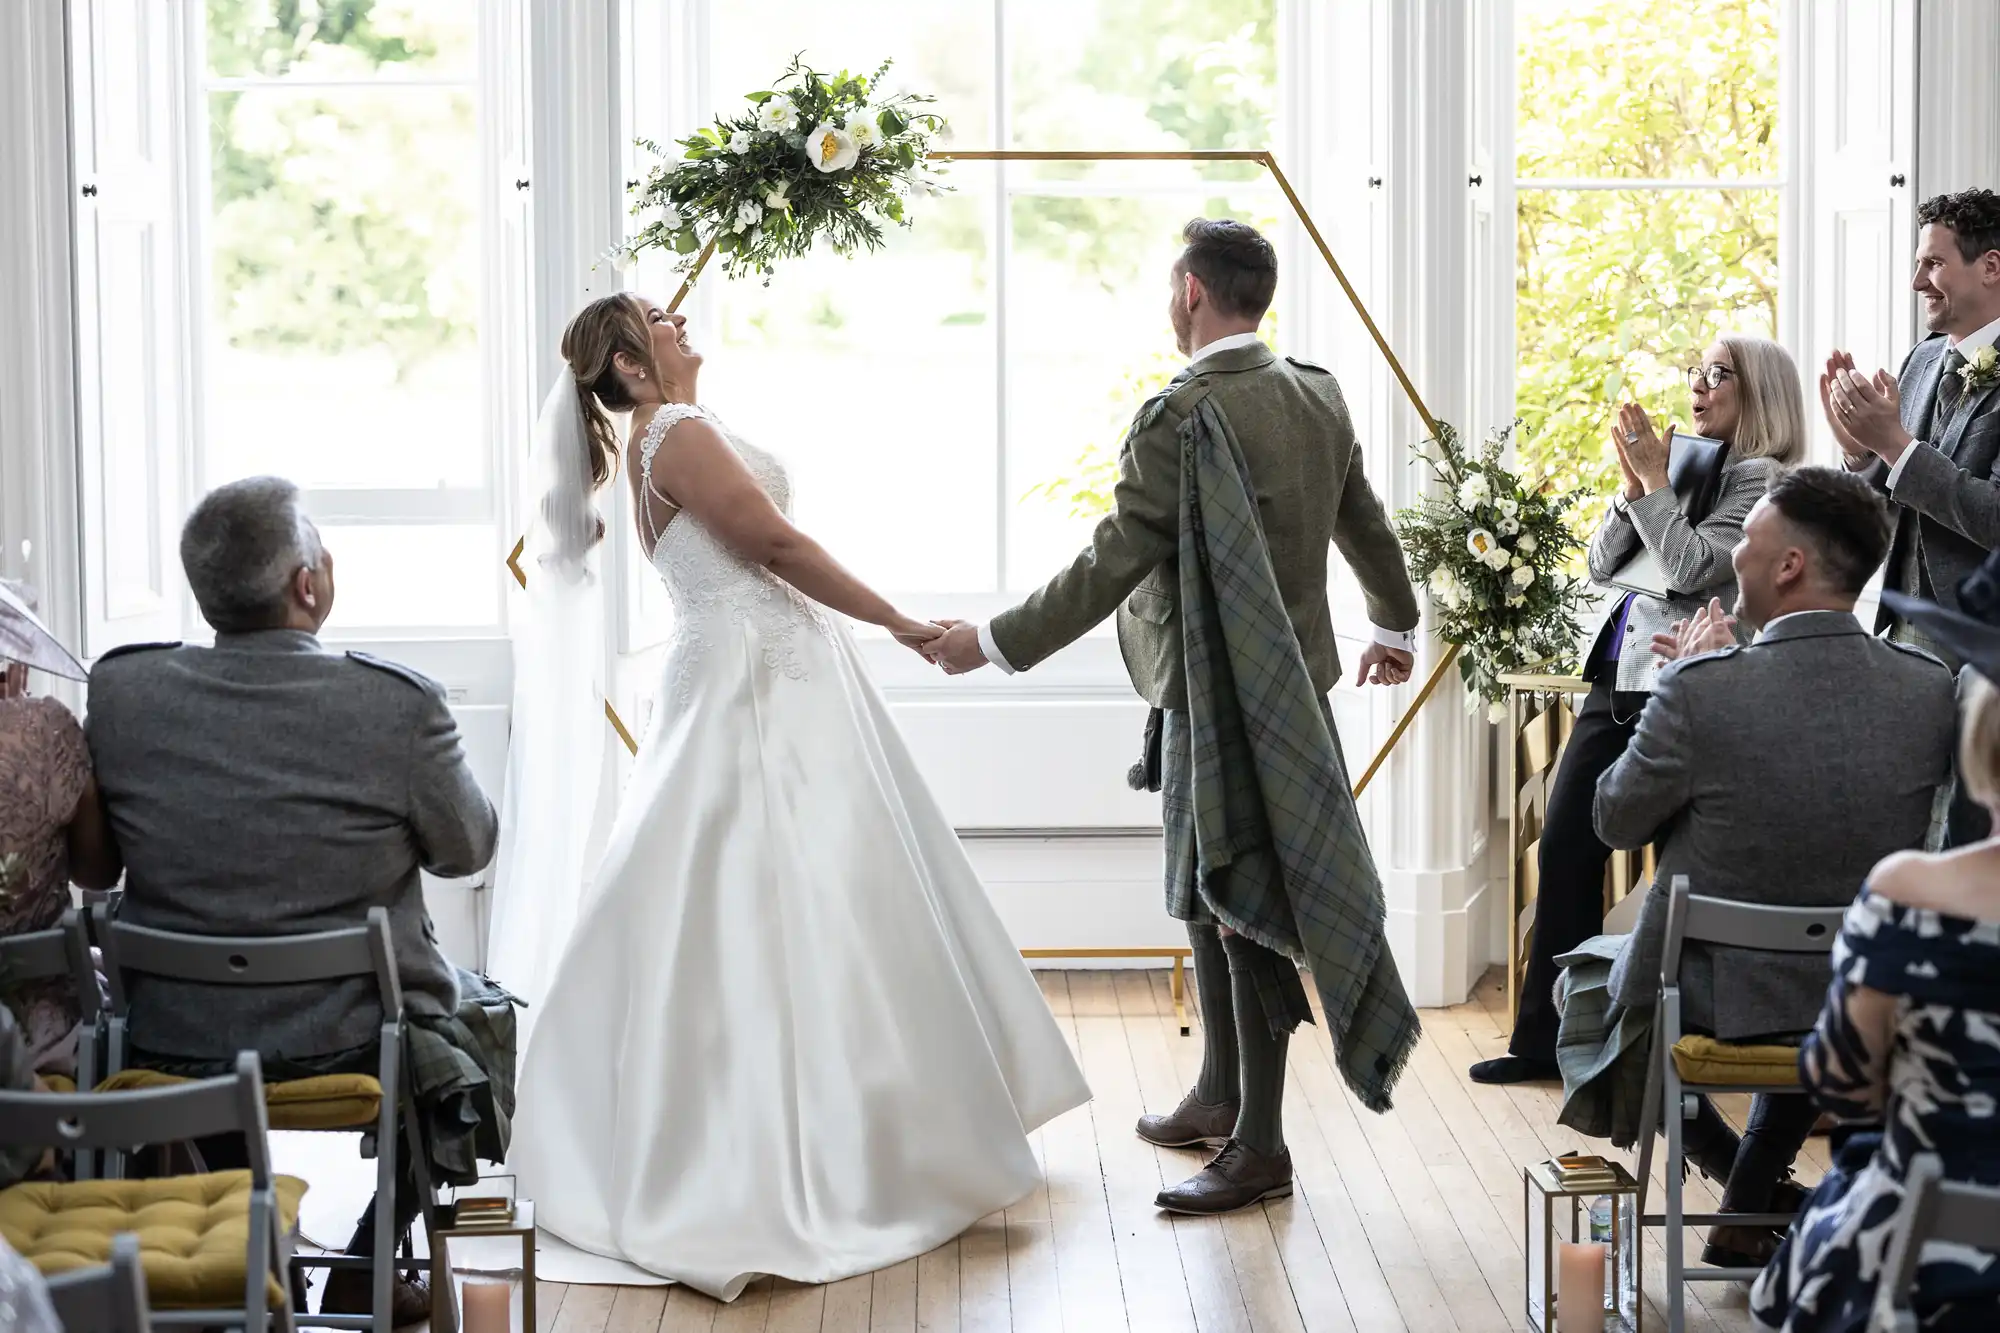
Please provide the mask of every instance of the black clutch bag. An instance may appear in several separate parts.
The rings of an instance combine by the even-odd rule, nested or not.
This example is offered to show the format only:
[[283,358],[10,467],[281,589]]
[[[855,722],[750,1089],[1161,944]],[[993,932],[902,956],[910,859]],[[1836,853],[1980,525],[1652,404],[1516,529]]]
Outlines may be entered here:
[[1712,512],[1720,493],[1723,473],[1727,463],[1728,445],[1725,441],[1675,431],[1669,438],[1669,484],[1676,497],[1678,508],[1691,523],[1700,523]]

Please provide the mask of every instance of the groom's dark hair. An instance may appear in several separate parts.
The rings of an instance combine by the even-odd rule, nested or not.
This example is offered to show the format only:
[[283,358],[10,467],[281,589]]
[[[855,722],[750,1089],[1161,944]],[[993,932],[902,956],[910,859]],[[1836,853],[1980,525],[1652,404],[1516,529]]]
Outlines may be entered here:
[[1934,224],[1947,228],[1953,233],[1961,258],[1969,264],[1988,251],[2000,249],[2000,195],[1989,189],[1971,188],[1957,192],[1935,196],[1922,202],[1915,215],[1918,226]]
[[1222,313],[1245,319],[1260,319],[1272,302],[1277,282],[1277,261],[1274,247],[1253,227],[1235,220],[1196,218],[1183,227],[1185,248],[1176,265],[1177,271],[1194,274]]

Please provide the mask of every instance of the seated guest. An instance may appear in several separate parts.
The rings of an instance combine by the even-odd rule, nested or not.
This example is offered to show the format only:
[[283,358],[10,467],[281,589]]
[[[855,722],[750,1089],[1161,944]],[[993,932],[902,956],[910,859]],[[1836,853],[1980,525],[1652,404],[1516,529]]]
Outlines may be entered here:
[[[1751,1310],[1760,1323],[1798,1333],[1872,1328],[1869,1321],[1884,1252],[1904,1197],[1905,1175],[1915,1154],[1936,1153],[1946,1180],[2000,1187],[2000,911],[2000,839],[1989,839],[1935,856],[1902,851],[1880,862],[1849,913],[1833,957],[1833,980],[1800,1062],[1802,1078],[1818,1104],[1844,1120],[1867,1120],[1883,1127],[1848,1140],[1751,1293]],[[1975,673],[1968,688],[1959,770],[1968,794],[1989,812],[2000,812],[2000,699],[1986,678],[2000,675],[2000,553],[1987,558],[1984,597],[1973,593],[1978,574],[1959,583],[1959,612],[1889,592],[1893,611],[1952,651]],[[1981,1253],[1959,1248],[1924,1251],[1911,1303],[1923,1329],[1986,1333],[2000,1326],[2000,1236]]]
[[[104,655],[91,676],[86,731],[112,828],[127,869],[122,919],[161,929],[213,935],[279,935],[353,926],[385,906],[414,1043],[427,1028],[451,1025],[460,1004],[460,975],[440,952],[423,902],[420,869],[445,877],[469,875],[489,863],[496,841],[496,815],[468,769],[441,687],[409,669],[359,653],[330,654],[315,636],[334,605],[333,562],[289,481],[257,477],[222,487],[205,496],[186,522],[179,549],[190,589],[216,636],[213,648],[141,644]],[[141,978],[130,993],[132,1062],[192,1076],[230,1068],[239,1049],[256,1050],[272,1081],[338,1072],[374,1072],[380,1008],[372,979],[277,987],[212,987]],[[323,1311],[367,1310],[367,1273],[340,1269],[330,1278]],[[428,1296],[413,1283],[398,1292],[396,1322],[420,1319]],[[398,1235],[417,1214],[414,1189],[402,1189],[396,1201]],[[348,1252],[370,1253],[373,1217],[364,1217]]]
[[[1884,557],[1889,535],[1885,505],[1865,480],[1836,469],[1806,468],[1787,474],[1753,510],[1733,559],[1739,585],[1736,617],[1757,636],[1749,645],[1684,658],[1662,670],[1630,745],[1598,783],[1594,818],[1600,838],[1616,849],[1661,842],[1658,869],[1633,931],[1618,948],[1606,982],[1609,1002],[1626,1013],[1651,1012],[1658,994],[1669,885],[1681,874],[1700,895],[1783,906],[1824,906],[1850,903],[1869,868],[1888,853],[1923,844],[1939,788],[1948,781],[1954,714],[1952,675],[1922,650],[1870,637],[1852,613],[1858,596]],[[1794,1037],[1811,1026],[1827,978],[1823,956],[1767,954],[1689,944],[1680,966],[1684,1027],[1733,1042]],[[1806,1097],[1758,1096],[1742,1142],[1706,1101],[1683,1137],[1687,1157],[1725,1186],[1722,1211],[1765,1211],[1817,1117]],[[1717,1228],[1704,1261],[1732,1266],[1760,1266],[1778,1237],[1748,1228]],[[1568,1073],[1581,1016],[1566,990],[1562,1044]],[[1587,1058],[1575,1065],[1580,1083],[1604,1071]]]
[[[28,695],[26,664],[0,658],[0,936],[26,933],[54,927],[71,904],[71,881],[96,890],[114,886],[121,871],[108,830],[80,724],[61,701]],[[72,982],[60,979],[8,987],[4,997],[26,1042],[32,1069],[74,1076],[79,1015]],[[0,617],[6,631],[0,642],[30,642],[47,632],[31,614],[36,600],[28,586],[3,580],[12,600],[0,597]]]
[[1744,518],[1779,474],[1804,456],[1803,389],[1795,365],[1782,346],[1761,338],[1731,335],[1718,340],[1688,373],[1694,431],[1724,444],[1719,473],[1691,469],[1669,478],[1669,446],[1639,406],[1626,404],[1610,434],[1623,480],[1588,548],[1592,581],[1604,588],[1634,557],[1650,552],[1670,592],[1666,599],[1627,592],[1612,602],[1585,660],[1584,677],[1592,683],[1549,789],[1539,849],[1539,886],[1528,963],[1507,1056],[1476,1063],[1469,1072],[1477,1082],[1502,1083],[1556,1077],[1557,1018],[1550,995],[1557,976],[1555,960],[1601,930],[1604,878],[1611,851],[1593,829],[1591,809],[1598,779],[1626,748],[1658,671],[1650,646],[1652,636],[1714,596],[1733,597],[1731,553],[1742,539]]

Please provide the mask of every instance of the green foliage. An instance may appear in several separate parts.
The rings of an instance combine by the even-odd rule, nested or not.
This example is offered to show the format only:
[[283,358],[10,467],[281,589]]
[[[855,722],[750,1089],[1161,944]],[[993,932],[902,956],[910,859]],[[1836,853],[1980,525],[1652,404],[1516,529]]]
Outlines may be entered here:
[[1569,572],[1579,544],[1570,524],[1570,512],[1583,497],[1577,492],[1528,485],[1500,460],[1519,421],[1487,438],[1476,453],[1463,447],[1454,428],[1439,422],[1439,436],[1416,449],[1440,485],[1415,506],[1397,512],[1396,521],[1413,580],[1429,590],[1434,631],[1460,648],[1459,669],[1471,695],[1495,704],[1505,696],[1498,675],[1534,666],[1559,671],[1573,665],[1584,585]]
[[683,151],[678,161],[649,139],[637,143],[664,159],[635,190],[634,215],[657,210],[658,216],[612,252],[632,256],[652,247],[675,252],[679,271],[691,271],[704,244],[714,240],[726,276],[758,272],[768,280],[778,259],[804,256],[823,238],[842,256],[882,246],[884,224],[908,226],[903,198],[946,190],[926,162],[932,139],[946,128],[943,118],[922,108],[936,99],[913,94],[874,95],[891,65],[883,63],[872,75],[822,75],[795,58],[773,89],[749,93],[747,110],[718,118],[678,144]]
[[[401,367],[472,341],[477,304],[475,221],[467,151],[474,140],[474,107],[470,93],[451,89],[255,90],[209,94],[212,213],[210,223],[216,323],[232,347],[332,354],[386,346]],[[435,16],[450,6],[389,5],[370,0],[208,0],[210,70],[218,76],[365,75],[395,64],[427,65],[469,45],[469,32]]]
[[[1523,187],[1517,196],[1517,409],[1528,430],[1517,461],[1530,480],[1603,495],[1617,479],[1605,432],[1619,402],[1639,401],[1658,417],[1684,416],[1688,402],[1682,372],[1723,331],[1771,335],[1776,322],[1778,199],[1770,189],[1553,191]],[[1543,178],[1767,178],[1778,174],[1777,0],[1597,1],[1584,4],[1524,3],[1517,8],[1520,109],[1516,133],[1519,175]]]

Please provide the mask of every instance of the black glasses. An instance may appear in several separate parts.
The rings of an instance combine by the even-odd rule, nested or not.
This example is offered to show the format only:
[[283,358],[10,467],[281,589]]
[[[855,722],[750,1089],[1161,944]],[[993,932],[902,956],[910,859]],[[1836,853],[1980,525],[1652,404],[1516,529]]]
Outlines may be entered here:
[[1724,380],[1735,374],[1731,368],[1718,364],[1710,364],[1705,366],[1690,367],[1685,371],[1690,390],[1705,388],[1711,391],[1717,389]]

